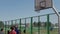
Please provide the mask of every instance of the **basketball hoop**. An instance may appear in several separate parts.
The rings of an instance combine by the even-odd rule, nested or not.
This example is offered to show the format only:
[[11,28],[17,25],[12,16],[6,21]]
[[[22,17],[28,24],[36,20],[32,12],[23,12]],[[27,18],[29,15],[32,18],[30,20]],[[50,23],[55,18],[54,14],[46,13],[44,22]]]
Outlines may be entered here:
[[35,11],[39,12],[41,10],[45,9],[52,8],[52,0],[35,0]]

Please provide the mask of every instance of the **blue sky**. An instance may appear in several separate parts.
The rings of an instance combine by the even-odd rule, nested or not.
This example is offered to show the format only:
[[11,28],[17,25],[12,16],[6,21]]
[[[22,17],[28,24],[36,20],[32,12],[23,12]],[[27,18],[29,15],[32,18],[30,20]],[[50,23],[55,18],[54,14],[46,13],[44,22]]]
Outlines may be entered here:
[[[34,9],[34,0],[0,0],[0,20],[4,21],[8,20],[12,20],[22,18],[33,16],[41,15],[44,14],[53,13],[55,12],[51,9],[41,10],[40,13],[35,12]],[[58,10],[59,12],[60,7],[60,3],[59,5],[60,1],[60,0],[53,0],[55,6]]]

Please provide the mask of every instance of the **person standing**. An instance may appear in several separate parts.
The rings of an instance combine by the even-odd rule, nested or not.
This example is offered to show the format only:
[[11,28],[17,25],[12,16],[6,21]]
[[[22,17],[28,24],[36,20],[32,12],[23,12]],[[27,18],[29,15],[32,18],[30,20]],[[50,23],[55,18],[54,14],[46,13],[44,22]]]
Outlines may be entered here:
[[4,30],[2,28],[0,31],[0,34],[4,34]]
[[15,27],[15,30],[17,34],[19,34],[18,26],[17,25],[13,26]]
[[14,27],[11,27],[11,30],[9,34],[17,34]]

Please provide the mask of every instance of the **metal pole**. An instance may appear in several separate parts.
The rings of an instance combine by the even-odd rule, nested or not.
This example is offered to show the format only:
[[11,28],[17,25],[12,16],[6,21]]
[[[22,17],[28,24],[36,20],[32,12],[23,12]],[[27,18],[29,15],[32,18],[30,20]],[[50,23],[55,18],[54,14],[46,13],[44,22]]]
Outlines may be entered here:
[[20,32],[21,30],[21,18],[20,20]]
[[38,34],[40,34],[40,27],[41,23],[40,20],[40,16],[38,16]]
[[47,16],[47,34],[51,34],[49,32],[49,13]]
[[5,21],[5,34],[6,34],[6,25],[7,21]]
[[52,8],[58,17],[58,26],[59,24],[58,28],[59,26],[58,30],[58,34],[60,34],[60,15],[56,8],[53,6],[53,8]]
[[33,17],[31,17],[31,34],[32,34],[32,27]]
[[58,34],[60,34],[60,17],[58,15],[58,28],[59,26],[58,30]]
[[26,21],[26,17],[25,20],[25,34],[26,34],[26,26],[27,28],[26,24],[27,26]]
[[17,20],[15,20],[15,26],[17,24]]
[[8,20],[8,30],[10,26],[9,24],[10,22]]
[[13,20],[11,20],[11,26],[13,26]]

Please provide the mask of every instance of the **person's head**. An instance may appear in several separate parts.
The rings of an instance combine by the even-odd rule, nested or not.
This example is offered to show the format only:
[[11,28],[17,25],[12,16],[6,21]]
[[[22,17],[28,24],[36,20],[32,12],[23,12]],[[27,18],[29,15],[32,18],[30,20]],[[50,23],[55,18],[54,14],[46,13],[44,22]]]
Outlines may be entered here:
[[4,31],[2,27],[1,31]]
[[15,27],[16,30],[18,27],[18,25],[13,26]]
[[18,27],[18,24],[15,24],[15,27]]
[[14,30],[15,30],[15,26],[14,28],[13,26],[9,29]]

